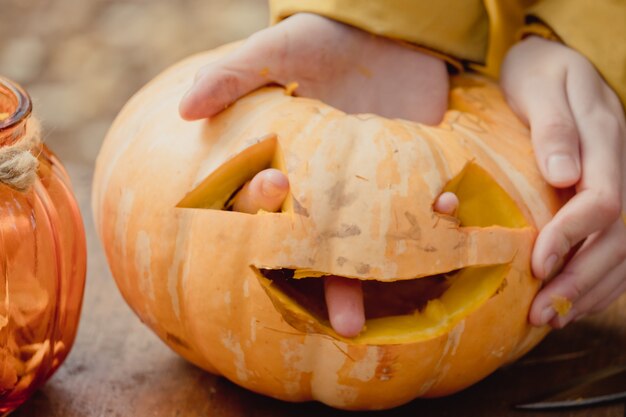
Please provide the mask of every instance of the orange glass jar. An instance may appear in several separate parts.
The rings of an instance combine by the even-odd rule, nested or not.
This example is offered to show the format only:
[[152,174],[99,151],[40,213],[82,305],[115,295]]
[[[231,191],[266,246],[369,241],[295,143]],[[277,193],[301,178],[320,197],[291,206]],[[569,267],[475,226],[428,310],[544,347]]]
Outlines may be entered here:
[[[38,124],[31,116],[31,100],[23,89],[10,81],[0,77],[0,415],[6,415],[22,403],[51,376],[67,356],[76,335],[83,294],[86,268],[86,247],[82,219],[71,189],[68,176],[56,156],[37,140]],[[12,159],[17,153],[24,157],[25,142],[27,151],[37,159],[25,155],[31,162],[32,178],[24,186],[23,181],[15,183],[13,176],[24,174],[24,167]]]

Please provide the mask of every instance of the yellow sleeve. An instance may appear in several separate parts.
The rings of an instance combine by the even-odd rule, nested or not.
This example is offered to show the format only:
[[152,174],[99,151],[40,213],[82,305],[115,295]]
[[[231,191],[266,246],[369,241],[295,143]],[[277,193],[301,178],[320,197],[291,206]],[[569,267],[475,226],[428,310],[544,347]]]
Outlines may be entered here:
[[548,26],[561,41],[579,52],[592,62],[606,81],[618,95],[625,109],[626,107],[626,0],[543,0],[528,10],[527,19],[528,24],[524,30],[524,34],[536,34],[542,36],[540,25],[535,24],[538,20]]
[[298,12],[309,12],[327,17],[378,35],[411,43],[460,60],[481,63],[485,60],[488,38],[488,19],[482,0],[366,0],[270,0],[270,13],[273,24]]

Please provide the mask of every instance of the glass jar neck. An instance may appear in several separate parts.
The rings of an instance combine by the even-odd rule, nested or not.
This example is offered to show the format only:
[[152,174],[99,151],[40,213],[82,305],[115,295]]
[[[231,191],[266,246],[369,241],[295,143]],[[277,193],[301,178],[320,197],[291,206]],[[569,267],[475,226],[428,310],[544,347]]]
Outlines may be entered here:
[[0,76],[0,147],[14,144],[17,141],[25,134],[27,121],[30,116],[32,109],[32,104],[30,98],[23,88],[7,79]]

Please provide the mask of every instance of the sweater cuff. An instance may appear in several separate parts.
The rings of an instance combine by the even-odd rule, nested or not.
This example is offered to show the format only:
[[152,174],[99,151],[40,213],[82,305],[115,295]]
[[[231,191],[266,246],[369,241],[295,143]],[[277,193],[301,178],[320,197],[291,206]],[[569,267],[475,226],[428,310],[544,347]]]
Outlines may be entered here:
[[451,56],[429,48],[416,44],[400,40],[394,40],[403,46],[421,53],[423,53],[444,61],[448,69],[448,73],[455,74],[460,73],[464,71],[463,63],[459,60]]
[[275,23],[294,14],[302,12],[314,13],[357,28],[376,35],[412,45],[422,51],[445,60],[452,68],[462,69],[461,62],[469,62],[484,63],[486,53],[488,34],[488,23],[486,11],[481,0],[439,0],[435,2],[396,0],[376,1],[350,0],[270,0],[270,10],[271,22]]
[[544,39],[558,42],[563,43],[562,39],[548,26],[542,22],[534,19],[529,22],[519,31],[517,35],[517,39],[520,40],[524,39],[529,36],[536,36],[540,37]]

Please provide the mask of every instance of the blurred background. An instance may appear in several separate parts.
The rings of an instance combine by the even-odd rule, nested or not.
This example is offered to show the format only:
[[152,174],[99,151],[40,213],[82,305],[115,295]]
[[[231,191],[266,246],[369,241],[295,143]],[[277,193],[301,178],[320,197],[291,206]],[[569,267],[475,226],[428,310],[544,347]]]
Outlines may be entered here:
[[158,73],[185,56],[245,37],[267,25],[269,19],[266,0],[0,0],[0,73],[25,87],[33,99],[35,114],[43,121],[46,142],[62,159],[72,174],[76,174],[75,164],[93,164],[103,138],[116,113],[134,92]]

